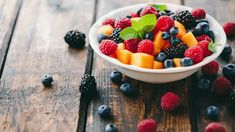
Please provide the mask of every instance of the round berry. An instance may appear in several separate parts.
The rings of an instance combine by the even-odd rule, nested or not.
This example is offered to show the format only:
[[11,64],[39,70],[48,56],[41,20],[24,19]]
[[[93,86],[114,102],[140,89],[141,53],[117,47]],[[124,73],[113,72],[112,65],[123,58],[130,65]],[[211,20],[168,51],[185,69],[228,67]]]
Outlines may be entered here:
[[117,71],[113,71],[112,73],[111,71],[110,77],[111,81],[116,84],[121,84],[122,82],[122,80],[123,76],[121,72]]
[[137,92],[135,88],[129,83],[123,83],[120,87],[121,92],[126,96],[132,96],[136,95]]
[[105,127],[105,132],[118,132],[117,126],[113,124],[107,124]]
[[178,106],[179,108],[180,102],[180,97],[177,95],[173,93],[169,92],[168,92],[162,96],[161,101],[161,108],[166,111],[172,111],[176,109]]
[[198,81],[198,85],[197,85],[199,90],[204,93],[209,93],[211,90],[211,81],[209,79],[205,79],[203,78]]
[[219,63],[215,60],[213,61],[212,61],[204,66],[202,68],[202,73],[206,75],[214,76],[218,74],[219,68],[220,67]]
[[168,32],[163,32],[161,36],[163,40],[169,40],[170,38],[170,34],[169,36]]
[[196,20],[200,19],[204,19],[206,17],[206,13],[204,9],[200,8],[196,8],[192,10],[192,14],[193,16]]
[[213,82],[212,87],[212,92],[217,95],[221,96],[224,95],[228,95],[232,90],[232,85],[230,81],[224,77],[219,77]]
[[179,32],[178,27],[172,27],[169,32],[171,35],[176,36],[178,33]]
[[84,33],[80,32],[77,30],[72,30],[68,32],[67,32],[65,36],[64,37],[65,42],[71,47],[74,48],[83,48],[85,45],[85,39],[86,37]]
[[42,84],[45,86],[51,86],[53,81],[53,79],[52,75],[48,74],[47,74],[43,76],[41,80]]
[[193,62],[191,58],[187,57],[186,57],[182,59],[181,60],[181,65],[185,67],[193,65]]
[[146,33],[144,38],[146,39],[153,40],[153,33],[149,32],[150,33]]
[[157,25],[156,25],[159,30],[162,31],[169,31],[171,27],[172,28],[174,25],[174,21],[171,17],[167,16],[162,16],[158,18]]
[[235,81],[235,64],[229,64],[225,65],[225,67],[223,69],[223,74],[225,77],[231,81]]
[[211,122],[213,123],[208,124],[205,129],[205,132],[226,132],[226,131],[223,125],[219,123],[215,122]]
[[176,45],[180,43],[180,39],[176,38],[177,37],[172,37],[170,40],[171,45]]
[[230,45],[226,44],[226,45],[223,50],[221,54],[219,55],[224,58],[228,58],[231,54],[232,53],[232,49]]
[[152,41],[147,39],[143,40],[138,44],[137,52],[145,53],[148,54],[152,55],[152,54],[154,50],[154,45]]
[[98,107],[98,113],[101,118],[106,118],[110,117],[111,113],[111,109],[106,105],[102,105]]
[[110,37],[106,35],[101,33],[102,34],[98,34],[97,39],[99,43],[103,40],[105,39],[109,39]]
[[172,59],[166,59],[164,62],[164,67],[166,68],[170,68],[174,67],[174,63]]
[[100,44],[99,43],[99,48],[102,53],[106,55],[109,55],[115,52],[118,46],[117,43],[116,43],[112,40],[102,40]]
[[207,117],[211,120],[218,120],[220,116],[220,112],[218,108],[219,107],[213,106],[209,106],[207,109],[207,113],[206,111]]
[[141,121],[140,121],[137,126],[138,130],[138,132],[156,132],[157,126],[158,126],[157,122],[153,119],[145,119]]
[[195,64],[196,64],[202,61],[203,59],[203,50],[200,48],[202,47],[196,46],[192,47],[191,47],[186,50],[184,54],[185,57],[188,57],[192,59],[194,63]]
[[209,30],[209,24],[205,22],[200,22],[202,23],[198,23],[195,28],[196,31],[196,29],[201,30],[199,31],[203,34],[207,34]]
[[164,52],[160,52],[156,57],[155,60],[157,61],[164,62],[167,58],[166,54]]

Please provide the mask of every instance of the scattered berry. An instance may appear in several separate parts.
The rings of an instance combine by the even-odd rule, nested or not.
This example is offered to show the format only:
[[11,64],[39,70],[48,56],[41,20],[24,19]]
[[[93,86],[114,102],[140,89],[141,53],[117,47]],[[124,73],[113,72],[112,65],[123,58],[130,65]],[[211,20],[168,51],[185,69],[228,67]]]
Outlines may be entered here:
[[191,58],[187,57],[186,57],[182,59],[181,60],[181,65],[185,67],[193,65],[193,62]]
[[116,84],[121,84],[122,83],[122,79],[123,77],[121,72],[117,71],[113,71],[112,73],[111,71],[110,77],[111,81]]
[[112,33],[110,39],[111,37],[111,41],[112,40],[118,44],[118,43],[122,43],[123,41],[120,36],[121,29],[119,28],[115,28]]
[[98,34],[97,39],[99,43],[103,40],[108,39],[110,39],[110,37],[106,35],[101,33],[102,34]]
[[111,18],[107,18],[103,21],[102,25],[112,25],[110,26],[114,27],[115,21],[115,19]]
[[123,83],[120,87],[121,92],[126,96],[135,96],[137,92],[135,88],[129,83]]
[[209,79],[205,79],[203,78],[198,81],[198,85],[197,85],[199,90],[203,92],[204,93],[209,93],[211,90],[211,81]]
[[98,113],[101,118],[106,118],[110,117],[111,113],[111,111],[110,107],[109,107],[106,105],[102,105],[98,107]]
[[218,71],[219,71],[219,67],[220,67],[218,62],[214,60],[215,61],[212,61],[206,65],[202,67],[202,70],[203,74],[208,75],[217,75]]
[[170,41],[171,45],[178,45],[180,43],[180,39],[179,39],[175,37],[171,37]]
[[176,58],[183,58],[186,50],[187,49],[187,45],[182,43],[179,44],[175,45],[173,45],[171,46],[164,51],[167,56],[167,58],[171,59]]
[[128,39],[130,40],[126,40],[124,41],[125,47],[126,49],[134,53],[138,51],[137,50],[139,44],[141,40],[139,39]]
[[170,111],[168,112],[175,110],[178,106],[179,108],[180,102],[180,97],[177,95],[173,93],[169,92],[168,92],[162,96],[161,101],[161,108],[166,111]]
[[200,35],[202,36],[197,36],[196,38],[198,42],[200,42],[205,40],[209,42],[211,42],[211,38],[207,35]]
[[67,32],[64,38],[65,41],[70,47],[75,48],[83,48],[85,45],[85,39],[86,37],[84,33],[80,32],[77,30],[72,30],[68,32]]
[[219,55],[224,58],[228,58],[231,54],[232,53],[232,49],[230,45],[226,44],[221,54]]
[[88,75],[90,74],[85,74],[81,80],[79,87],[79,92],[80,90],[81,94],[84,94],[84,98],[85,97],[87,101],[91,99],[95,93],[96,89],[96,81],[94,77],[95,76]]
[[200,41],[198,44],[199,48],[200,46],[203,51],[203,56],[204,58],[213,54],[213,52],[211,52],[208,48],[210,42],[206,40],[202,40],[204,41]]
[[179,32],[179,31],[178,27],[172,27],[169,32],[171,35],[176,36]]
[[228,38],[231,38],[235,36],[235,22],[228,22],[224,24],[223,27],[224,30]]
[[170,38],[170,36],[168,32],[163,32],[161,37],[162,37],[163,40],[169,40]]
[[198,46],[193,46],[195,47],[191,47],[186,50],[184,54],[186,58],[187,57],[188,57],[192,59],[194,63],[195,64],[196,64],[202,61],[203,59],[203,52],[202,48]]
[[185,11],[181,11],[176,14],[174,18],[176,18],[174,19],[181,23],[185,26],[187,26],[185,27],[189,29],[193,27],[194,27],[196,22],[194,17],[193,16],[188,10],[183,10]]
[[206,111],[207,117],[211,120],[218,120],[220,116],[220,109],[219,111],[218,107],[214,106],[209,106],[207,109],[207,113]]
[[105,132],[118,132],[117,126],[113,124],[107,124],[105,127]]
[[173,68],[174,67],[174,63],[172,59],[166,59],[164,62],[164,67],[167,68]]
[[192,14],[193,16],[196,20],[200,19],[204,19],[206,17],[206,13],[204,9],[200,8],[195,8],[192,10]]
[[143,16],[147,14],[155,14],[157,18],[158,14],[155,8],[156,7],[151,6],[147,6],[143,8],[140,13],[140,16]]
[[111,53],[115,52],[118,46],[114,41],[110,40],[102,40],[102,41],[99,46],[100,51],[104,54],[106,55],[110,55]]
[[166,54],[164,52],[160,52],[156,57],[155,60],[157,61],[164,62],[167,58]]
[[47,87],[52,85],[53,79],[52,75],[48,74],[47,74],[43,76],[41,80],[42,84]]
[[174,20],[168,16],[162,16],[158,19],[157,24],[158,25],[156,25],[159,30],[164,31],[169,31],[171,27],[172,28],[174,25]]
[[213,82],[212,87],[213,94],[214,93],[217,95],[225,95],[230,93],[232,89],[232,85],[230,81],[224,77],[219,77]]
[[138,128],[138,132],[156,132],[157,126],[158,126],[157,122],[153,119],[146,119],[142,120],[142,121],[138,123],[137,128]]
[[144,38],[146,39],[153,40],[153,33],[151,32],[147,33],[146,33]]
[[117,28],[123,29],[127,27],[130,27],[131,26],[131,22],[130,19],[126,18],[122,18],[120,19],[115,21],[115,23],[114,27]]
[[151,40],[145,39],[147,40],[142,40],[139,44],[137,49],[137,53],[138,52],[146,53],[152,55],[154,48],[153,42]]
[[235,64],[229,64],[225,65],[225,67],[223,69],[223,73],[224,77],[225,77],[231,81],[235,81]]
[[205,129],[205,132],[226,132],[226,131],[223,125],[219,123],[213,122],[209,124],[208,124]]

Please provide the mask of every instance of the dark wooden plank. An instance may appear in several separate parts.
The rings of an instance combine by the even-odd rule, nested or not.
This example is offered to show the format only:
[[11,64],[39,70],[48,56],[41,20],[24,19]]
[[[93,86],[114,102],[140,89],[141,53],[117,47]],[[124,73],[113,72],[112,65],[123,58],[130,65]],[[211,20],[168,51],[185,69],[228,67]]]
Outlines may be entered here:
[[[211,105],[215,105],[219,107],[221,111],[220,114],[221,114],[221,118],[220,122],[225,125],[227,131],[230,132],[234,132],[235,130],[234,126],[235,120],[235,116],[232,112],[228,111],[226,100],[217,97],[212,95],[203,96],[199,93],[196,94],[196,91],[197,87],[194,87],[194,93],[195,111],[197,123],[196,124],[197,127],[199,132],[203,132],[207,124],[211,121],[206,118],[205,113],[207,107]],[[228,21],[235,21],[235,18],[230,16],[234,16],[235,10],[234,6],[235,2],[234,0],[213,0],[201,1],[189,0],[185,0],[185,4],[188,6],[195,7],[200,7],[205,8],[207,12],[222,24]],[[235,41],[228,41],[228,45],[229,43],[233,48],[233,55],[230,59],[226,60],[219,58],[217,59],[221,65],[221,67],[228,63],[234,63],[235,61],[235,51],[234,53],[235,47]],[[219,76],[222,76],[221,69],[220,72]],[[200,74],[197,76],[199,77],[202,75]]]
[[[79,117],[78,117],[80,94],[78,88],[81,76],[84,74],[86,59],[87,47],[82,50],[77,50],[68,48],[63,39],[66,32],[72,29],[78,29],[87,34],[90,27],[93,16],[94,5],[95,5],[94,1],[88,0],[58,0],[24,0],[22,7],[12,40],[5,66],[2,76],[0,92],[0,131],[76,131]],[[55,80],[52,88],[44,88],[41,83],[40,78],[46,73],[51,73]]]

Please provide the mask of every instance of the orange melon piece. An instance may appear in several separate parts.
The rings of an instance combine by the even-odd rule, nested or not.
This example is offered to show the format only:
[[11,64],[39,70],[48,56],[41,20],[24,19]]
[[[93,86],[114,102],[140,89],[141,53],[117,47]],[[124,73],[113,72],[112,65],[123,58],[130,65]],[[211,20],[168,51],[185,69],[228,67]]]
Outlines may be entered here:
[[154,53],[153,54],[155,55],[159,53],[160,53],[160,52],[163,47],[165,43],[165,39],[164,41],[161,36],[162,36],[162,32],[160,31],[155,35],[154,39],[153,44],[154,42]]
[[131,56],[131,60],[130,64],[133,65],[134,65],[144,68],[150,68],[150,70],[153,66],[154,58],[154,56],[144,53],[133,53]]
[[178,38],[181,38],[183,36],[187,33],[187,31],[184,26],[184,25],[177,21],[174,21],[175,27],[178,27],[179,33],[177,35]]
[[153,69],[163,69],[164,68],[164,64],[163,63],[158,61],[154,61],[153,64]]
[[125,64],[130,64],[130,63],[132,52],[131,52],[128,50],[122,49],[124,50],[117,49],[116,51],[117,59],[121,62]]
[[119,43],[118,46],[117,50],[118,49],[122,50],[126,48],[125,47],[124,43]]
[[175,67],[181,67],[181,58],[174,58],[173,60]]
[[98,30],[98,33],[102,33],[108,36],[112,36],[111,35],[114,29],[111,25],[103,25],[105,26],[101,26]]
[[198,43],[198,42],[192,32],[188,32],[188,33],[184,35],[181,39],[188,47],[192,47],[197,45]]

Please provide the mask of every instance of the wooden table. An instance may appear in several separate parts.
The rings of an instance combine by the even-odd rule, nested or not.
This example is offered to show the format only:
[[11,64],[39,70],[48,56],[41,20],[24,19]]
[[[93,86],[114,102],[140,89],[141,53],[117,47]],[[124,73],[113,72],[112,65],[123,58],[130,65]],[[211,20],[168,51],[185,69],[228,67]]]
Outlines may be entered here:
[[[235,132],[235,116],[226,109],[226,102],[211,95],[205,96],[204,97],[197,93],[196,86],[198,73],[183,80],[166,84],[149,84],[130,79],[129,80],[139,88],[141,95],[134,99],[123,96],[120,92],[117,86],[110,82],[109,75],[114,68],[112,64],[108,63],[93,53],[88,46],[89,42],[87,39],[87,47],[82,50],[68,48],[63,39],[66,32],[72,29],[78,29],[84,33],[88,34],[89,29],[96,19],[114,9],[136,3],[145,2],[145,0],[0,0],[0,75],[1,79],[0,96],[0,131],[44,131],[42,132],[53,131],[59,132],[74,131],[103,132],[104,128],[107,123],[113,123],[117,125],[120,132],[137,131],[136,124],[140,121],[146,118],[155,118],[159,123],[157,132],[180,132],[197,131],[202,132],[209,121],[206,118],[204,113],[207,106],[212,105],[217,105],[221,110],[221,117],[220,122],[225,125],[228,132]],[[155,0],[158,2],[166,2],[205,8],[208,13],[214,17],[222,24],[227,21],[234,21],[235,6],[235,0]],[[79,84],[80,80],[84,73],[90,73],[96,77],[99,95],[95,100],[88,104],[81,100],[80,102]],[[180,95],[182,100],[182,105],[179,110],[173,113],[168,113],[161,110],[159,103],[161,96],[167,91],[172,91]],[[97,107],[102,104],[108,104],[112,109],[114,117],[112,120],[101,120],[96,113]],[[53,87],[49,89],[42,86],[40,79],[46,73],[51,73],[55,81]],[[235,62],[234,57],[226,61],[219,59],[221,65],[230,62]],[[228,41],[234,48],[234,41]]]

